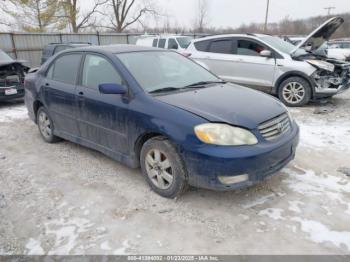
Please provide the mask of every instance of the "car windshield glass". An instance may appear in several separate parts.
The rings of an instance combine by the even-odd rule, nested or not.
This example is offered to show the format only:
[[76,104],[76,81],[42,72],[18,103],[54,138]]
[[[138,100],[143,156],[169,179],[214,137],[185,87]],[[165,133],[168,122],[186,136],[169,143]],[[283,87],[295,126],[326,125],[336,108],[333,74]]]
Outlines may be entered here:
[[216,82],[221,80],[194,62],[175,52],[149,51],[147,52],[138,52],[117,54],[117,56],[135,78],[143,89],[148,92],[152,92],[163,89],[169,91],[175,91],[198,82]]
[[9,55],[4,52],[5,51],[0,50],[0,61],[3,62],[10,62],[14,61]]
[[[262,36],[261,39],[262,40],[274,48],[284,53],[291,54],[291,53],[296,47],[296,46],[288,42],[281,39],[281,38],[270,36]],[[300,48],[296,50],[295,55],[297,56],[307,54],[307,53],[304,49],[300,49]]]
[[176,38],[180,46],[185,49],[186,48],[190,45],[191,41],[191,38],[189,37],[178,37]]

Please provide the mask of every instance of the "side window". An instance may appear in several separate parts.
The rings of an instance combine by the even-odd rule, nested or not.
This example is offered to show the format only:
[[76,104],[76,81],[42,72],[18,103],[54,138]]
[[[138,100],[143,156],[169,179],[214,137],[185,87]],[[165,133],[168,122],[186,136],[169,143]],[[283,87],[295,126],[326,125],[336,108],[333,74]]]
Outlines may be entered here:
[[251,56],[259,56],[261,51],[265,50],[266,48],[263,46],[258,44],[258,43],[248,40],[238,40],[237,43],[237,53],[238,55]]
[[47,72],[46,77],[49,79],[53,79],[54,64],[52,64]]
[[[51,65],[50,70],[49,68],[48,74],[52,73],[51,74],[53,80],[69,84],[75,85],[77,77],[82,56],[79,54],[68,54],[70,55],[65,55],[55,60],[54,65],[55,66]],[[52,67],[54,72],[50,72]]]
[[153,47],[157,47],[158,43],[158,39],[153,39],[152,47],[153,45]]
[[224,39],[226,40],[220,40],[212,41],[209,48],[209,52],[215,53],[228,54],[233,54],[232,45],[232,40],[228,39]]
[[194,43],[195,47],[198,51],[207,52],[208,46],[210,42],[211,41],[206,40],[204,41],[199,41]]
[[176,39],[170,38],[168,41],[168,49],[178,49],[178,43],[174,40]]
[[165,48],[166,40],[167,39],[160,39],[159,42],[158,47],[161,48]]
[[84,63],[82,81],[82,85],[94,89],[98,89],[99,84],[106,83],[122,84],[122,80],[119,74],[112,65],[111,63],[104,58],[100,56],[94,55],[86,55]]

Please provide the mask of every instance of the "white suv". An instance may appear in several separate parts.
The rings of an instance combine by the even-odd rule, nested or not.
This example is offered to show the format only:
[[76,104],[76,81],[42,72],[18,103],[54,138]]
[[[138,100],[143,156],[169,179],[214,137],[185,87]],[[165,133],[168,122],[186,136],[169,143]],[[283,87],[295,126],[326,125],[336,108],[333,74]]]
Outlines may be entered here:
[[322,55],[315,52],[320,46],[328,40],[344,21],[341,17],[334,17],[326,22],[307,37],[297,46],[288,43],[277,37],[259,34],[244,34],[220,35],[203,38],[193,41],[186,51],[187,55],[225,80],[271,93],[277,95],[283,103],[289,106],[303,106],[312,99],[330,97],[349,88],[350,84],[350,63],[327,58],[326,54]]

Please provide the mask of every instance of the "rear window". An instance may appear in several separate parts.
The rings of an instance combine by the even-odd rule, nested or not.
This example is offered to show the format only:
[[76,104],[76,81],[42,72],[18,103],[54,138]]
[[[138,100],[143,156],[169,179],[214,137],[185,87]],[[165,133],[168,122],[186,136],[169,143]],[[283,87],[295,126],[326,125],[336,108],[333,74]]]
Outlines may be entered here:
[[211,42],[210,49],[209,47],[209,52],[216,53],[228,54],[232,54],[233,53],[232,46],[232,41],[229,39],[225,40],[219,40]]
[[161,48],[165,48],[166,40],[167,39],[161,39],[160,38],[158,47]]
[[194,43],[195,47],[198,51],[207,52],[208,46],[210,42],[211,41],[205,40],[207,41],[199,41]]
[[65,55],[55,60],[54,64],[52,64],[47,75],[48,78],[52,78],[53,80],[69,84],[75,85],[77,77],[81,59],[81,55],[79,54],[71,54],[69,55]]

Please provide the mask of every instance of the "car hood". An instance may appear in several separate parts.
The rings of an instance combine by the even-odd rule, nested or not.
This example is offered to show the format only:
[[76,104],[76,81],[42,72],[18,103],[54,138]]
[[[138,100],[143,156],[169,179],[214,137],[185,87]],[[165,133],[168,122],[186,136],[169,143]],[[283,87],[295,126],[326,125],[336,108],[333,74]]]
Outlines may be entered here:
[[260,124],[285,112],[286,111],[283,105],[276,99],[261,92],[240,86],[231,84],[225,84],[206,88],[158,96],[154,97],[168,104],[169,104],[185,110],[204,118],[211,122],[222,122],[251,129],[255,129]]
[[344,19],[340,17],[334,17],[328,20],[315,30],[309,35],[299,44],[298,43],[297,47],[290,53],[293,54],[300,48],[305,48],[309,47],[310,49],[307,51],[314,51],[321,47],[324,43],[328,41],[338,28],[344,23]]

